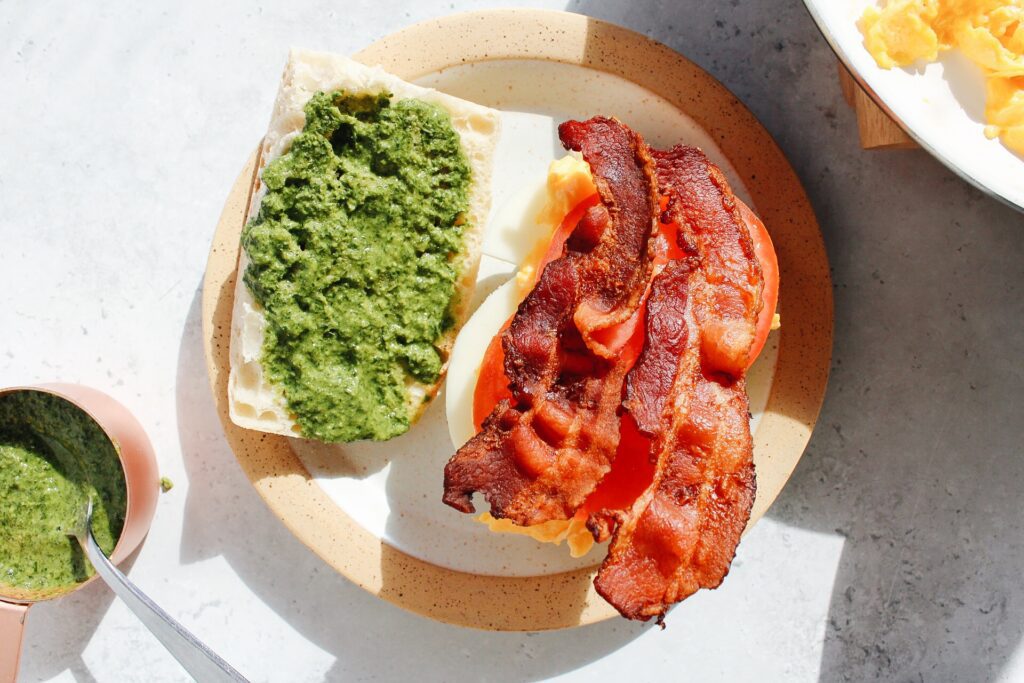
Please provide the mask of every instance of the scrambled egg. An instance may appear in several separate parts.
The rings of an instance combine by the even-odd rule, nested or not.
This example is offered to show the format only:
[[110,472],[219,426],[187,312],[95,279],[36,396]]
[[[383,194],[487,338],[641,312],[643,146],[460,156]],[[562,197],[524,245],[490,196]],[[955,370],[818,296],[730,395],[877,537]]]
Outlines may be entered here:
[[594,539],[586,525],[586,519],[576,516],[569,520],[553,520],[526,527],[519,526],[506,519],[496,519],[488,511],[475,518],[480,522],[486,524],[490,531],[498,533],[510,533],[528,536],[539,542],[544,542],[560,544],[563,540],[567,541],[570,555],[575,558],[584,556],[594,546]]
[[907,65],[920,59],[931,61],[936,59],[940,51],[958,48],[981,68],[985,74],[987,94],[985,135],[990,138],[1001,137],[1004,144],[1018,154],[1024,155],[1024,0],[888,0],[882,10],[870,6],[859,20],[865,46],[882,69]]
[[537,224],[545,227],[549,230],[547,239],[538,240],[516,274],[517,283],[524,297],[532,288],[537,267],[547,251],[551,237],[571,210],[589,196],[597,192],[589,164],[573,153],[550,162],[546,186],[548,198],[546,203],[535,219]]

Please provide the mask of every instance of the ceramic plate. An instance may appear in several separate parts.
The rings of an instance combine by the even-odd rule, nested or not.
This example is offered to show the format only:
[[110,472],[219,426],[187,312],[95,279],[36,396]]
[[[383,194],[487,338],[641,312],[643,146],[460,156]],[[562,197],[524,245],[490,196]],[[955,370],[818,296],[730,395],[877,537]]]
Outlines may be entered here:
[[864,46],[857,22],[866,7],[877,4],[874,0],[804,0],[806,6],[832,48],[854,77],[873,98],[916,142],[968,182],[1020,210],[1024,210],[1024,158],[1013,153],[997,140],[989,140],[984,135],[985,86],[980,70],[956,49],[942,54],[938,61],[926,65],[886,70],[879,68]]
[[[364,63],[379,64],[400,77],[502,110],[503,129],[495,161],[493,202],[476,296],[477,302],[514,272],[499,236],[519,221],[529,193],[545,175],[549,161],[563,154],[554,129],[563,120],[601,114],[618,116],[659,147],[682,141],[701,146],[724,169],[738,194],[756,208],[772,234],[780,259],[782,329],[774,334],[750,377],[758,487],[751,523],[759,519],[781,490],[807,443],[824,393],[831,348],[832,304],[827,261],[815,219],[796,176],[768,134],[738,101],[706,73],[668,48],[621,28],[573,14],[528,10],[504,10],[457,15],[420,24],[384,38],[355,56]],[[442,396],[408,434],[388,442],[329,446],[244,430],[229,422],[226,391],[231,310],[239,239],[254,177],[255,153],[235,183],[217,228],[204,282],[203,311],[207,361],[213,392],[229,443],[252,483],[288,528],[331,566],[372,593],[408,609],[450,623],[501,630],[539,630],[584,625],[616,614],[593,590],[592,580],[605,548],[574,560],[564,548],[489,532],[471,516],[459,514],[440,503],[443,466],[455,449],[449,436]]]

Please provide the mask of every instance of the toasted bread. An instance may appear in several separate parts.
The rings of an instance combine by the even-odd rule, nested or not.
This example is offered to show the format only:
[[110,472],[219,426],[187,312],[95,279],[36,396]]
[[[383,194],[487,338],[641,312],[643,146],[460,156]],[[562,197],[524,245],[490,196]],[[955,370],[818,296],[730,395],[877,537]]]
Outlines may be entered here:
[[[342,89],[352,94],[390,92],[394,101],[413,98],[437,105],[448,112],[471,170],[471,181],[462,250],[452,258],[458,274],[449,310],[453,324],[434,342],[443,362],[442,372],[434,384],[424,384],[407,375],[406,390],[410,425],[417,420],[440,386],[454,340],[468,314],[468,307],[475,284],[484,229],[490,206],[491,167],[500,124],[497,111],[426,88],[408,83],[376,67],[367,66],[340,55],[292,49],[281,83],[269,128],[260,149],[259,170],[250,205],[248,219],[256,217],[266,190],[259,179],[267,164],[288,152],[292,141],[305,125],[304,106],[315,93]],[[230,414],[234,423],[245,428],[295,437],[305,436],[289,407],[283,390],[269,379],[262,362],[266,318],[262,308],[252,295],[242,276],[248,266],[246,250],[240,249],[232,319],[230,351],[231,368],[228,386]]]

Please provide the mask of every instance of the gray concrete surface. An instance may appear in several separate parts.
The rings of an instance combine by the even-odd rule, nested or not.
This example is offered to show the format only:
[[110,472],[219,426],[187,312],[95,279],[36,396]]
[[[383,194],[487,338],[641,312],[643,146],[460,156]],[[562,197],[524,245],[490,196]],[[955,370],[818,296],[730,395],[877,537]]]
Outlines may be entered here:
[[[617,622],[555,634],[487,634],[442,626],[378,602],[328,569],[281,526],[248,485],[223,441],[205,382],[197,296],[211,233],[228,187],[264,129],[286,47],[292,44],[350,52],[413,21],[449,12],[505,4],[480,0],[441,3],[379,2],[63,3],[0,1],[0,331],[0,385],[57,379],[95,384],[124,401],[147,426],[174,491],[162,497],[151,536],[131,567],[132,577],[254,680],[936,680],[1023,679],[1022,491],[1024,218],[964,184],[923,152],[863,152],[836,82],[833,57],[798,1],[737,2],[573,0],[566,8],[623,24],[670,45],[703,66],[746,102],[780,143],[806,186],[821,223],[833,268],[836,310],[835,367],[819,426],[796,473],[765,520],[745,539],[726,585],[673,610],[666,632]],[[182,680],[182,673],[123,607],[96,584],[67,599],[32,609],[22,680]],[[563,8],[565,0],[541,0],[530,5]]]

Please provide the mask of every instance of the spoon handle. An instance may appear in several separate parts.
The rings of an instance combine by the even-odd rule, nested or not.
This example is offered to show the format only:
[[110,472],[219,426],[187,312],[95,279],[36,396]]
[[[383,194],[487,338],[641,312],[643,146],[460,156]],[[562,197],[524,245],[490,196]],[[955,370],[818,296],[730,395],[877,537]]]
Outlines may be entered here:
[[243,676],[143,593],[107,558],[97,544],[91,532],[87,532],[78,537],[88,558],[97,572],[194,679],[202,683],[211,682],[249,682]]

